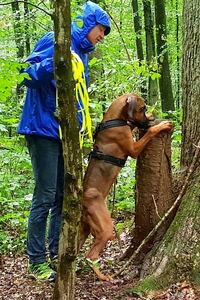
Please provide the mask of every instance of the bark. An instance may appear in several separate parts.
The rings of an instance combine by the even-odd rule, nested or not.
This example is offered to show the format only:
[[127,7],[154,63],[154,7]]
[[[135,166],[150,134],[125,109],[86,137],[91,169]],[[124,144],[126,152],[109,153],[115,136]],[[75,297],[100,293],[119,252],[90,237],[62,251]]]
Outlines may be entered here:
[[140,289],[149,282],[149,289],[164,288],[175,282],[180,282],[186,280],[188,280],[200,285],[200,281],[199,268],[200,264],[199,253],[200,249],[199,245],[200,233],[200,204],[199,200],[200,196],[200,192],[199,188],[200,184],[200,167],[198,167],[194,173],[193,178],[187,191],[183,198],[179,211],[166,234],[159,247],[155,247],[150,255],[145,260],[141,273],[141,278],[146,277],[140,285]]
[[[139,13],[138,0],[132,0],[132,4],[133,16],[134,26],[136,38],[136,47],[137,55],[139,62],[143,61],[144,59],[143,47],[142,42],[141,36],[142,34],[142,30],[141,19]],[[146,87],[146,83],[144,79],[143,82],[141,86],[141,93],[144,98],[146,98],[147,91]]]
[[[145,26],[146,44],[146,59],[150,69],[151,69],[151,64],[153,64],[156,56],[155,46],[154,31],[154,26],[151,8],[151,1],[149,0],[143,0],[144,21]],[[151,105],[155,104],[159,97],[158,84],[158,83],[156,79],[154,80],[150,77],[149,76],[148,83],[148,89],[147,100],[149,105]]]
[[[140,244],[143,240],[155,226],[161,218],[173,204],[172,184],[171,165],[171,137],[169,133],[162,132],[149,142],[147,146],[138,158],[136,170],[136,199],[135,222],[135,227],[132,233],[132,238],[131,245],[124,256],[126,257],[130,257],[134,251]],[[146,244],[140,259],[150,250],[155,242],[161,239],[170,224],[170,220],[167,220],[162,226],[155,236]]]
[[178,0],[176,0],[176,54],[177,52],[176,61],[177,69],[176,86],[176,106],[179,110],[180,108],[180,52],[179,35],[179,5]]
[[134,21],[134,27],[136,35],[136,42],[137,56],[140,61],[143,60],[144,60],[143,49],[141,37],[141,33],[142,29],[141,22],[138,9],[138,1],[136,0],[132,0],[133,17]]
[[[21,62],[24,56],[24,50],[23,31],[23,27],[22,29],[20,18],[21,18],[20,13],[19,2],[17,1],[11,3],[12,10],[13,16],[13,22],[14,34],[15,42],[17,50],[17,57]],[[18,98],[22,98],[21,97],[23,94],[23,90],[22,86],[17,84],[16,89],[16,94]]]
[[200,87],[200,38],[199,34],[200,30],[200,22],[199,18],[200,10],[200,5],[198,1],[185,1],[184,8],[184,26],[183,30],[184,34],[183,39],[183,47],[184,51],[183,58],[182,77],[183,93],[183,119],[182,132],[183,136],[181,154],[181,165],[185,167],[189,166],[195,150],[195,146],[200,138],[200,107],[199,103]]
[[27,1],[28,0],[24,0],[24,17],[25,27],[24,25],[25,31],[25,39],[26,51],[26,55],[27,57],[30,53],[30,39],[29,24],[29,7]]
[[56,300],[74,300],[75,270],[75,261],[78,250],[79,228],[81,210],[82,184],[82,157],[79,145],[79,133],[77,117],[74,83],[72,72],[71,55],[70,49],[71,41],[71,36],[70,32],[71,24],[70,1],[66,0],[60,0],[55,2],[54,28],[55,34],[55,54],[54,58],[55,64],[55,79],[56,79],[59,109],[57,115],[62,131],[62,139],[64,162],[64,176],[65,180],[64,187],[64,198],[61,229],[59,247],[59,262],[57,275],[57,279],[54,291],[53,299]]
[[161,76],[159,80],[160,93],[161,97],[162,110],[165,112],[170,111],[174,111],[174,102],[172,88],[171,78],[170,71],[168,54],[167,47],[167,35],[166,22],[165,5],[165,1],[163,0],[154,0],[155,2],[155,11],[156,27],[157,49],[158,61],[160,68],[160,72]]
[[167,287],[172,283],[187,280],[194,282],[198,287],[200,284],[200,274],[199,276],[200,260],[199,255],[200,249],[199,245],[200,235],[200,176],[200,137],[199,120],[200,116],[199,105],[200,73],[199,75],[200,59],[200,40],[199,36],[200,22],[199,16],[200,10],[200,4],[198,0],[191,1],[184,0],[184,18],[183,22],[184,26],[183,49],[184,50],[182,72],[183,78],[182,82],[183,86],[183,140],[181,158],[182,166],[184,167],[186,176],[191,173],[191,168],[193,171],[192,176],[188,180],[187,189],[182,198],[182,202],[172,223],[160,244],[154,247],[144,262],[141,274],[141,278],[146,277],[140,283],[136,289],[142,291],[147,285],[149,290]]
[[14,1],[16,2],[12,2],[11,4],[13,15],[13,23],[14,29],[15,41],[17,49],[17,57],[22,59],[24,55],[24,47],[23,36],[23,32],[21,27],[20,16],[20,12],[19,5],[18,1]]

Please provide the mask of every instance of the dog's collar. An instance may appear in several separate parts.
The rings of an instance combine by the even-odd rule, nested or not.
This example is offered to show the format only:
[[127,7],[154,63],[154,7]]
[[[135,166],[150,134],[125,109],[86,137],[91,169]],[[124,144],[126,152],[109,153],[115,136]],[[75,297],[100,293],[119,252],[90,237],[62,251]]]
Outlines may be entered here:
[[126,159],[122,159],[109,155],[103,154],[103,152],[99,151],[93,149],[93,151],[92,149],[89,155],[89,159],[94,158],[100,160],[102,160],[113,165],[120,167],[124,167],[125,163],[126,163]]
[[102,131],[103,130],[115,127],[126,126],[127,126],[127,125],[131,127],[132,130],[135,126],[136,127],[133,121],[131,121],[120,119],[111,119],[113,120],[109,120],[104,122],[99,123],[96,128],[93,134],[93,136],[94,140],[98,132]]

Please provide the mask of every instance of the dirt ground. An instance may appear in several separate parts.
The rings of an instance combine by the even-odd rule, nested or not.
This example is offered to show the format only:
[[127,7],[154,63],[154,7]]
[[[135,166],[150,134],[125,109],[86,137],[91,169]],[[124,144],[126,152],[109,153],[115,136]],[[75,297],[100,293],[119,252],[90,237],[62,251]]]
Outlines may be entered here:
[[[186,282],[173,284],[167,291],[160,291],[155,294],[151,294],[145,297],[140,298],[135,295],[131,295],[127,292],[134,285],[137,280],[138,271],[137,267],[131,267],[127,275],[120,278],[115,279],[111,282],[101,282],[97,280],[92,271],[82,264],[82,256],[79,263],[79,269],[77,272],[76,286],[75,299],[78,300],[120,300],[169,300],[200,300],[200,294],[199,290],[195,289],[191,285]],[[37,282],[27,277],[27,257],[25,256],[15,257],[11,255],[0,258],[0,300],[13,300],[17,299],[30,300],[39,300],[52,299],[54,284],[45,282]],[[107,248],[102,259],[101,266],[105,273],[114,274],[120,267],[120,263],[122,266],[124,262],[116,263],[117,259],[124,250],[123,245],[127,244],[127,236],[121,236],[122,247],[121,250],[117,242],[111,242]]]

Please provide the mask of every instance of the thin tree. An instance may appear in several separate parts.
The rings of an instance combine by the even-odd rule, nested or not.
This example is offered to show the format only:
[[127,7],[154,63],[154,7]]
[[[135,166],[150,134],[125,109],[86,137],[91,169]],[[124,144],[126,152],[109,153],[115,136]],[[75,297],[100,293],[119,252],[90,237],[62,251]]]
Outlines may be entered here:
[[[152,13],[151,5],[151,1],[149,0],[143,0],[144,21],[145,28],[146,42],[146,59],[150,69],[151,69],[155,62],[156,54],[154,34],[154,23]],[[148,83],[148,92],[147,94],[148,104],[151,105],[155,104],[159,97],[158,84],[157,79],[154,79],[154,80],[150,77],[149,76]]]
[[172,84],[171,79],[169,62],[167,44],[167,30],[166,21],[165,4],[165,0],[154,0],[155,4],[155,11],[156,29],[157,49],[158,61],[160,68],[160,72],[161,76],[159,80],[160,93],[161,97],[162,110],[165,112],[170,111],[174,111],[174,101],[172,89]]
[[180,44],[179,39],[179,22],[180,24],[179,17],[179,2],[180,1],[176,0],[176,62],[177,68],[176,85],[176,106],[179,110],[180,106]]
[[144,60],[143,48],[142,41],[141,37],[142,31],[141,19],[139,13],[138,1],[136,0],[132,0],[132,4],[133,16],[134,26],[136,37],[136,44],[137,56],[140,61]]
[[55,2],[54,26],[55,36],[55,54],[54,58],[55,64],[55,75],[57,90],[59,109],[57,113],[62,132],[62,139],[64,162],[64,176],[65,180],[64,185],[64,200],[62,216],[62,221],[59,246],[59,262],[57,275],[57,279],[54,291],[53,300],[74,300],[75,272],[75,261],[78,249],[80,214],[82,191],[82,156],[79,145],[79,131],[78,126],[74,85],[72,70],[70,46],[71,44],[71,21],[70,0],[60,0]]
[[23,33],[21,23],[20,17],[21,18],[20,12],[19,3],[18,1],[13,1],[12,3],[11,1],[11,5],[13,16],[13,23],[14,31],[15,41],[17,49],[17,58],[18,58],[22,59],[24,56],[24,46]]
[[27,1],[28,0],[24,0],[24,15],[25,29],[24,27],[25,31],[25,41],[26,55],[28,56],[30,53],[30,40],[29,23],[29,17],[30,19],[29,12],[29,7]]
[[[136,37],[136,45],[137,57],[140,63],[144,60],[144,56],[142,40],[141,36],[142,34],[142,27],[141,18],[139,13],[139,9],[138,0],[132,0],[133,21],[134,25],[134,26]],[[146,83],[144,79],[141,88],[141,90],[142,96],[146,97],[147,92],[146,87]]]

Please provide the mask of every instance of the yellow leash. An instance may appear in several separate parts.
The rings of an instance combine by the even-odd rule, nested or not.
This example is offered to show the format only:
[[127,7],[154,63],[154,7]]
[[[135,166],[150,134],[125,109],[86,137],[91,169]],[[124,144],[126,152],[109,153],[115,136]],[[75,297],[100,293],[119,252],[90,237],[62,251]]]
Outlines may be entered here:
[[[75,82],[75,88],[76,100],[79,105],[80,109],[79,107],[78,113],[81,113],[82,117],[82,126],[79,131],[79,136],[80,148],[82,148],[85,136],[88,135],[89,139],[91,143],[93,142],[92,131],[92,126],[91,119],[89,111],[89,96],[87,90],[85,79],[84,70],[84,66],[82,61],[78,55],[75,52],[71,51],[72,57],[72,65],[73,75]],[[62,134],[60,126],[59,127],[59,135],[62,140]],[[58,107],[58,100],[56,95],[56,104]]]

